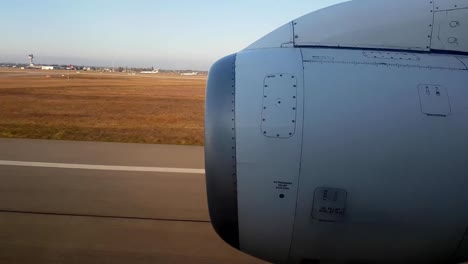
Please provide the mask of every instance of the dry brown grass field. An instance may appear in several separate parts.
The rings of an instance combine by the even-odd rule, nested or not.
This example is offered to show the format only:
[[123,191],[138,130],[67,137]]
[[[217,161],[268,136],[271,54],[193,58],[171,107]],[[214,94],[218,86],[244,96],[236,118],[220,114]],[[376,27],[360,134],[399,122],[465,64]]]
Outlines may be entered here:
[[206,76],[183,76],[163,74],[133,76],[121,73],[91,73],[60,71],[22,70],[0,69],[0,137],[15,138],[29,138],[67,140],[98,141],[167,144],[184,144],[203,145],[204,103]]

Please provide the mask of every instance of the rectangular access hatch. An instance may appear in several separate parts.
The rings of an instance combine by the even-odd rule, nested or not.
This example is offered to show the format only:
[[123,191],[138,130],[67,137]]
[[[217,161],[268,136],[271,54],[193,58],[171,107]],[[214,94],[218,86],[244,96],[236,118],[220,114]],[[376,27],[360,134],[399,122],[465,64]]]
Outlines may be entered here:
[[426,84],[422,84],[418,86],[418,88],[422,112],[428,115],[435,116],[448,116],[451,112],[451,108],[447,90],[446,88],[440,85]]
[[313,218],[320,221],[333,222],[338,222],[343,220],[345,216],[346,207],[347,193],[345,190],[333,188],[322,187],[315,189],[312,214]]
[[293,136],[296,128],[297,96],[297,80],[296,76],[289,74],[273,74],[265,77],[264,81],[263,94],[261,129],[264,136],[268,137],[285,139]]

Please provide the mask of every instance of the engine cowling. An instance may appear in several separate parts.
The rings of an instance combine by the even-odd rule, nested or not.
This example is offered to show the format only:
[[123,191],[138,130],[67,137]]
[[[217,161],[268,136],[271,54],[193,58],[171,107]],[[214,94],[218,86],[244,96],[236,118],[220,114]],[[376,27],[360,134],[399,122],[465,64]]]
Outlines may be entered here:
[[[206,103],[205,152],[207,187],[210,214],[215,231],[230,245],[259,258],[276,263],[415,263],[454,263],[468,261],[468,86],[468,58],[462,44],[456,50],[448,46],[432,46],[426,27],[443,12],[455,14],[467,19],[464,8],[444,9],[439,2],[363,0],[349,2],[318,11],[293,21],[266,36],[239,53],[224,58],[214,64],[209,73]],[[380,12],[388,14],[376,26],[363,23]],[[415,36],[409,37],[403,26],[409,27]],[[315,31],[319,21],[326,22],[321,30]],[[356,22],[344,21],[351,16],[356,17]]]

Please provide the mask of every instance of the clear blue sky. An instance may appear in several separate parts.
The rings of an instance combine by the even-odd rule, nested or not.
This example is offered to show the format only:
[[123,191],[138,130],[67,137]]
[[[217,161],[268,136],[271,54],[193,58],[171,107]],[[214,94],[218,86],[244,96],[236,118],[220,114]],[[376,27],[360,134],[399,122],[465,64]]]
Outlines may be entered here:
[[34,53],[38,63],[52,63],[96,65],[104,65],[158,67],[169,69],[193,69],[206,70],[217,59],[225,55],[238,51],[278,27],[300,16],[317,9],[341,2],[344,0],[307,0],[285,1],[251,0],[224,1],[220,0],[181,1],[137,0],[120,1],[116,0],[87,0],[73,1],[51,0],[17,0],[2,2],[0,9],[0,62],[27,62],[27,54]]

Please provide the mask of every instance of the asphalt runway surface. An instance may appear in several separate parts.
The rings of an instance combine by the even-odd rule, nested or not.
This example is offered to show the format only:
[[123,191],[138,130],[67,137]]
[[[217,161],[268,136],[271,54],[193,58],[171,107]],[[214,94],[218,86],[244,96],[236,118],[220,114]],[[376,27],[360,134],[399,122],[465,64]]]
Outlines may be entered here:
[[215,233],[209,221],[207,205],[204,172],[203,147],[109,143],[11,139],[0,139],[0,263],[264,263],[232,248],[221,240]]

